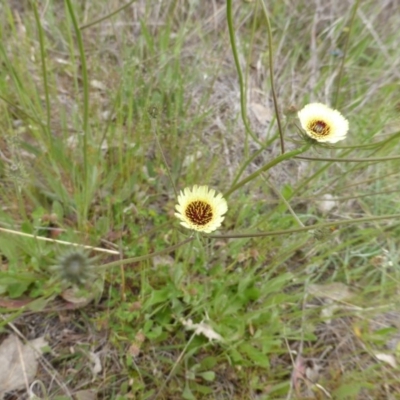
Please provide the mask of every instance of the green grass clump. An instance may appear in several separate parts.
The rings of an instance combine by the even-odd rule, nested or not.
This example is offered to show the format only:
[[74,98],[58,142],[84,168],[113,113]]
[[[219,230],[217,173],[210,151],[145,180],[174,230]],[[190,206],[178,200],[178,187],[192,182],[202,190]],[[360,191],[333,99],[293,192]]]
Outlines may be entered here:
[[[27,340],[45,335],[52,352],[42,357],[34,390],[39,398],[67,399],[82,395],[81,390],[94,390],[98,399],[271,399],[296,398],[375,399],[400,393],[393,364],[398,356],[397,294],[399,289],[398,244],[399,106],[397,96],[399,52],[397,42],[399,18],[390,2],[323,3],[311,9],[305,2],[264,4],[263,0],[244,2],[120,2],[67,0],[47,3],[11,1],[0,6],[0,169],[2,205],[0,209],[0,343],[15,328]],[[175,210],[180,190],[206,184],[225,196],[229,208],[220,229],[209,234],[190,231],[179,225]],[[346,140],[333,144],[322,144],[307,138],[296,115],[307,103],[323,103],[339,110],[351,125]],[[100,362],[101,372],[92,366],[94,358]]]

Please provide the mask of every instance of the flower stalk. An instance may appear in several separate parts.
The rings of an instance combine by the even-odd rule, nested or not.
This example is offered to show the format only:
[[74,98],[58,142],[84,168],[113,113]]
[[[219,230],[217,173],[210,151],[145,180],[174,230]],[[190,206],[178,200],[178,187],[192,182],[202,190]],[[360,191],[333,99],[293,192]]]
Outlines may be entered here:
[[224,192],[224,197],[227,198],[233,193],[240,188],[249,182],[256,178],[262,173],[268,170],[278,164],[286,160],[290,159],[303,153],[311,147],[312,143],[308,143],[305,145],[297,149],[282,154],[270,162],[266,164],[250,175],[236,184],[232,187],[225,193]]
[[346,225],[350,225],[360,223],[372,222],[382,220],[394,220],[400,218],[400,214],[394,214],[390,215],[386,215],[371,217],[366,217],[347,220],[336,221],[328,222],[291,229],[270,231],[268,232],[254,232],[234,234],[210,235],[207,237],[215,239],[238,238],[248,238],[259,237],[276,236],[314,230],[320,230],[324,228],[331,227],[337,227]]
[[191,236],[190,237],[181,242],[177,243],[177,244],[158,251],[141,256],[120,260],[114,261],[100,266],[97,268],[101,270],[110,268],[127,264],[134,263],[147,260],[152,258],[158,256],[170,253],[175,250],[184,245],[192,241],[195,237]]

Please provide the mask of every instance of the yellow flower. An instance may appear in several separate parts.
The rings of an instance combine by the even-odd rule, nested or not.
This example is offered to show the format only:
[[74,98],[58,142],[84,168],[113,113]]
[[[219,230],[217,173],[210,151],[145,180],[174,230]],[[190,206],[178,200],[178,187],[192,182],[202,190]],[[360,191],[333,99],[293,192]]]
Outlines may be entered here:
[[302,127],[308,136],[319,142],[324,142],[335,143],[345,138],[349,128],[348,122],[339,111],[332,109],[325,105],[320,103],[310,103],[297,113]]
[[182,191],[180,193],[177,199],[178,203],[175,207],[177,212],[175,214],[176,217],[181,220],[180,224],[186,228],[206,233],[210,233],[220,227],[224,219],[224,215],[228,209],[226,200],[223,197],[221,193],[216,193],[214,189],[210,189],[206,186],[200,186],[194,185],[193,188],[186,188]]

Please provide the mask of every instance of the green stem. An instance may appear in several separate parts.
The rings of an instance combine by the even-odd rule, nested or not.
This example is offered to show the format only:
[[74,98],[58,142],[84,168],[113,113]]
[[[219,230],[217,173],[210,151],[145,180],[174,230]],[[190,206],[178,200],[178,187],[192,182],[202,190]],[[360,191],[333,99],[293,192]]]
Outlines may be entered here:
[[22,198],[21,188],[16,184],[15,186],[17,198],[18,200],[18,206],[20,214],[25,222],[29,220],[26,211],[26,206],[23,197]]
[[151,125],[152,131],[156,141],[157,146],[159,150],[165,166],[167,173],[169,179],[174,191],[175,197],[176,198],[178,197],[178,193],[175,184],[166,158],[160,142],[159,139],[157,129],[157,122],[152,117],[151,121]]
[[47,119],[47,132],[50,145],[52,147],[52,136],[50,127],[51,121],[51,109],[50,102],[49,89],[47,77],[46,56],[43,30],[38,12],[37,7],[36,1],[32,1],[33,11],[34,9],[34,14],[38,31],[39,40],[42,71],[43,81],[45,96],[46,107]]
[[268,146],[270,144],[274,141],[275,141],[276,135],[274,135],[266,144],[255,152],[252,156],[247,159],[239,169],[232,183],[232,186],[235,185],[243,173],[250,163],[260,155]]
[[10,101],[7,98],[3,97],[0,93],[0,99],[2,100],[15,110],[14,111],[19,113],[27,118],[31,120],[44,129],[46,128],[45,124],[43,122],[36,118],[31,115],[25,111],[20,107]]
[[266,20],[267,30],[268,35],[269,59],[269,67],[270,77],[271,91],[272,93],[275,112],[280,137],[281,153],[283,154],[285,151],[283,131],[281,123],[276,94],[274,80],[273,58],[272,47],[272,31],[267,9],[265,5],[264,0],[261,0],[261,4],[263,9]]
[[243,75],[241,70],[239,58],[236,45],[234,27],[233,27],[232,4],[232,0],[227,0],[227,21],[230,41],[232,53],[237,71],[239,81],[240,91],[241,116],[247,133],[251,136],[253,140],[261,145],[260,141],[259,141],[250,128],[246,113],[246,98],[244,86],[244,82]]
[[[391,190],[386,190],[382,191],[370,192],[360,195],[342,196],[335,197],[330,200],[337,202],[341,202],[349,200],[357,199],[374,196],[381,195],[385,195],[393,193],[398,193],[400,189],[395,189]],[[312,201],[319,200],[314,196],[310,197],[302,197],[302,201],[310,200]]]
[[154,397],[154,400],[157,400],[162,393],[165,387],[170,380],[186,352],[196,335],[196,332],[194,332],[186,344],[175,363],[174,364],[168,375],[159,388]]
[[400,159],[400,156],[379,157],[363,158],[343,158],[345,159],[339,158],[318,158],[303,156],[297,156],[294,158],[313,161],[318,161],[339,162],[376,162],[387,161],[396,160]]
[[240,167],[238,172],[232,183],[232,186],[236,184],[240,177],[251,162],[259,156],[265,149],[264,147],[263,147],[258,150],[250,157],[248,159],[244,164]]
[[[355,149],[360,150],[376,149],[380,150],[383,146],[388,144],[394,140],[399,138],[400,136],[400,131],[398,131],[390,134],[389,138],[383,139],[372,143],[362,144],[364,145],[359,144],[351,146],[348,146],[335,144],[334,148],[337,150],[337,149],[344,150],[351,150]],[[294,123],[299,132],[302,134],[303,130],[296,122]],[[326,145],[323,147],[331,148],[334,146]]]
[[321,224],[309,225],[304,227],[284,230],[278,230],[266,232],[258,232],[239,234],[214,235],[210,235],[206,237],[217,239],[236,238],[243,238],[262,237],[283,235],[296,233],[313,230],[317,230],[329,227],[334,227],[346,225],[376,221],[383,220],[393,220],[397,218],[400,218],[400,214],[395,214],[391,215],[385,215],[381,216],[371,217],[358,218],[350,220],[335,221],[322,223]]
[[84,151],[85,163],[87,163],[86,157],[87,145],[87,138],[89,123],[89,96],[88,75],[86,61],[85,52],[83,44],[83,40],[71,2],[71,0],[66,0],[71,19],[75,32],[80,55],[81,67],[82,71],[83,91],[83,104],[84,108],[83,113],[83,122],[84,144]]
[[336,109],[338,107],[339,95],[340,88],[343,75],[344,67],[345,62],[349,46],[349,41],[351,30],[352,29],[355,18],[356,12],[358,8],[360,0],[356,0],[356,1],[353,8],[352,13],[350,20],[349,29],[346,39],[343,54],[342,61],[340,67],[338,76],[337,80],[337,84],[335,98],[334,103]]
[[307,144],[302,147],[291,151],[287,153],[282,154],[247,177],[236,184],[224,194],[224,197],[227,198],[234,192],[247,183],[256,178],[263,172],[268,170],[281,162],[294,157],[308,150],[311,144]]
[[161,250],[141,256],[131,258],[122,260],[119,260],[105,264],[99,267],[99,269],[105,269],[122,265],[132,263],[143,261],[154,257],[157,256],[169,253],[182,246],[192,241],[195,238],[192,236],[187,239],[177,244]]
[[286,198],[274,184],[271,179],[264,178],[268,183],[271,187],[275,193],[285,205],[288,210],[295,220],[301,227],[305,226],[295,212]]
[[89,123],[89,84],[85,53],[81,31],[76,18],[71,0],[66,0],[67,5],[76,36],[80,57],[82,74],[83,92],[83,152],[84,172],[83,181],[84,203],[83,212],[81,216],[82,221],[86,221],[88,208],[88,188],[89,184],[88,159],[88,145]]
[[133,0],[131,1],[112,12],[111,13],[99,18],[99,19],[93,21],[88,23],[88,24],[80,26],[79,29],[82,30],[95,25],[103,21],[108,19],[113,16],[122,11],[128,7],[132,4],[138,0]]
[[385,139],[371,143],[360,145],[360,144],[352,146],[345,146],[335,145],[335,149],[345,150],[349,149],[351,150],[355,149],[360,150],[369,150],[369,149],[373,150],[375,149],[380,150],[383,146],[400,137],[400,132],[397,132],[392,134],[386,139]]

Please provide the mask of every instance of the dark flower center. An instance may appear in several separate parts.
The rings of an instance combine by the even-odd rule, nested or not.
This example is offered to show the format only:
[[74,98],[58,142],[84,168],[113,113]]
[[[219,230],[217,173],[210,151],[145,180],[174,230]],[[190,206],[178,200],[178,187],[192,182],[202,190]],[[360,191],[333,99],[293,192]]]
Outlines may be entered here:
[[316,121],[312,121],[309,127],[310,130],[314,133],[319,136],[325,136],[329,135],[330,131],[330,128],[328,124],[327,125],[324,121],[318,120],[314,120]]
[[202,226],[205,225],[211,221],[213,217],[212,209],[210,205],[202,201],[193,201],[186,207],[185,214],[186,216],[193,224]]

